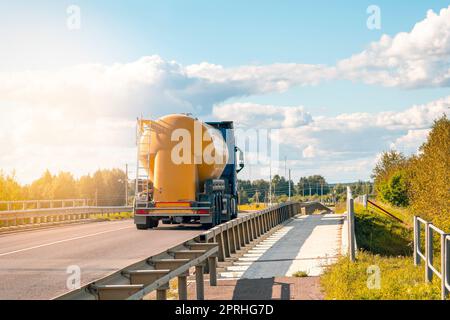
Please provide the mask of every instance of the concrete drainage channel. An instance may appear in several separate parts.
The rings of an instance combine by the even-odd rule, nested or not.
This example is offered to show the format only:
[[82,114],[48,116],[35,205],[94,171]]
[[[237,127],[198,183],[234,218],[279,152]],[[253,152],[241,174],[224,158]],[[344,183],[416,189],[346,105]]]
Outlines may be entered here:
[[218,226],[190,240],[156,255],[138,262],[114,273],[54,299],[61,300],[137,300],[147,298],[156,290],[156,300],[166,300],[170,280],[177,278],[178,289],[178,296],[180,300],[187,300],[187,279],[195,268],[195,280],[197,300],[204,300],[204,277],[205,273],[209,275],[210,286],[217,286],[217,269],[231,264],[242,255],[281,227],[281,225],[292,217],[298,214],[305,205],[289,202],[243,216]]

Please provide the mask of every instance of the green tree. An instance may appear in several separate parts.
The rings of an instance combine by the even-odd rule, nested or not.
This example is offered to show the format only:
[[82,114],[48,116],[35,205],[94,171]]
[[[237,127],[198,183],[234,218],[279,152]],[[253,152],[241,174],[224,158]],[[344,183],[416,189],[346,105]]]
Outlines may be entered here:
[[396,206],[406,207],[409,203],[408,194],[408,187],[407,174],[405,170],[400,170],[391,175],[388,181],[381,184],[380,187],[380,193],[383,200],[388,202]]

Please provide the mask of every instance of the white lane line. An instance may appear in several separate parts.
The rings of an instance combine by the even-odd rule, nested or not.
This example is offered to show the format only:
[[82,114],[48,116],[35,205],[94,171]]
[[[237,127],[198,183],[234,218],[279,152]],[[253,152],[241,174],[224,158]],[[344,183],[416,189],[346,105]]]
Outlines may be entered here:
[[127,226],[129,227],[125,227],[117,229],[105,231],[100,232],[72,238],[61,240],[53,242],[35,246],[17,250],[0,254],[0,257],[17,253],[31,250],[39,248],[53,245],[66,242],[77,240],[102,234],[107,234],[105,233],[113,232],[130,228],[134,228],[134,226]]

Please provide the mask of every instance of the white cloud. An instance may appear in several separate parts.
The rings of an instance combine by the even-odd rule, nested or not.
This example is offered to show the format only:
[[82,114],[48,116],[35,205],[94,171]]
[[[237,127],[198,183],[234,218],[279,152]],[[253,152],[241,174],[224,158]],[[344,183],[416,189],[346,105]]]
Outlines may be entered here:
[[211,111],[212,105],[233,97],[239,97],[259,93],[282,92],[295,85],[308,85],[316,83],[331,75],[325,67],[319,66],[295,64],[278,64],[263,66],[247,66],[225,69],[221,66],[204,63],[197,65],[184,66],[174,61],[167,61],[158,56],[147,56],[131,63],[107,65],[90,64],[71,67],[51,72],[39,71],[30,72],[0,73],[0,102],[8,101],[17,103],[30,104],[36,107],[43,105],[61,108],[73,117],[88,111],[92,117],[105,115],[121,117],[125,115],[134,117],[144,112],[153,116],[158,116],[171,112],[190,112],[198,114],[207,114]]
[[[0,72],[0,150],[8,150],[0,155],[0,168],[8,170],[16,169],[19,177],[26,180],[36,177],[37,171],[48,166],[82,172],[95,170],[103,162],[98,157],[112,159],[108,154],[120,155],[117,159],[133,158],[134,135],[133,124],[135,118],[141,114],[154,118],[167,113],[188,112],[201,116],[213,114],[217,119],[233,119],[245,127],[280,128],[282,144],[294,146],[292,153],[303,161],[343,161],[350,159],[367,159],[389,145],[415,149],[414,141],[422,139],[420,133],[431,125],[432,120],[445,113],[449,114],[450,96],[425,105],[414,106],[402,112],[360,113],[347,113],[332,117],[323,116],[313,117],[300,106],[292,107],[243,103],[226,103],[227,99],[274,92],[283,92],[296,86],[315,85],[327,80],[348,79],[387,86],[416,87],[449,86],[450,82],[450,7],[441,10],[438,14],[431,12],[410,31],[391,36],[386,35],[362,52],[331,66],[290,63],[278,63],[267,65],[247,65],[229,68],[207,62],[185,66],[175,61],[167,61],[158,56],[147,56],[133,62],[108,65],[92,64],[75,66],[53,71]],[[77,162],[85,164],[75,168],[72,164]]]
[[233,83],[246,89],[247,92],[254,94],[258,93],[277,92],[282,92],[296,85],[304,86],[307,85],[315,85],[324,80],[336,78],[336,73],[335,69],[322,65],[312,65],[292,63],[279,63],[268,65],[249,65],[225,69],[223,66],[206,63],[201,64],[186,66],[187,75],[209,80],[213,83]]
[[315,158],[317,156],[317,152],[316,148],[312,145],[308,145],[304,150],[303,148],[302,154],[304,158]]
[[416,87],[449,86],[450,82],[450,7],[443,9],[437,14],[430,10],[425,19],[417,23],[410,32],[401,32],[394,36],[383,35],[379,41],[371,44],[366,50],[347,59],[340,61],[337,66],[339,71],[345,78],[362,81],[371,84],[381,84],[387,86]]
[[309,124],[312,120],[312,116],[307,112],[305,110],[303,106],[295,106],[289,107],[269,105],[264,105],[252,103],[233,103],[231,104],[217,105],[213,107],[213,114],[217,119],[224,120],[233,119],[240,126],[258,128],[289,128],[301,126]]
[[426,140],[431,129],[419,129],[417,130],[408,130],[407,134],[395,139],[395,141],[391,143],[390,148],[408,154],[417,153],[419,148]]
[[[450,96],[422,105],[416,105],[399,112],[357,113],[342,114],[332,117],[318,116],[301,125],[292,127],[283,127],[282,122],[278,122],[279,135],[276,141],[279,145],[281,157],[287,156],[291,167],[297,172],[312,173],[327,173],[331,179],[336,179],[339,175],[368,178],[379,153],[393,147],[407,154],[415,153],[417,149],[425,140],[434,120],[445,114],[450,116]],[[246,129],[261,125],[259,120],[265,109],[263,105],[241,112],[242,123],[248,124]],[[236,109],[234,104],[220,106],[220,114],[237,114],[240,109]],[[280,107],[280,114],[283,114],[284,107]],[[277,109],[273,105],[268,110]],[[281,161],[278,166],[284,166]]]

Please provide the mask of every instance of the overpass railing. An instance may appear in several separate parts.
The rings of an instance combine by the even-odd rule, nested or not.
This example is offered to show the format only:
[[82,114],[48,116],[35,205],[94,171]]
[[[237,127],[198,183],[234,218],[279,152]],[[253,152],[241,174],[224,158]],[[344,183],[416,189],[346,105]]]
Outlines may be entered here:
[[34,209],[55,208],[71,208],[78,207],[95,206],[95,200],[89,199],[60,199],[58,200],[26,200],[4,201],[0,201],[0,211],[14,211]]
[[[446,233],[429,222],[417,216],[414,216],[414,264],[418,267],[423,259],[425,266],[425,281],[429,284],[432,280],[434,274],[441,280],[441,297],[444,301],[448,297],[450,290],[450,234]],[[434,265],[434,233],[437,233],[440,237],[440,271]],[[423,226],[425,238],[424,241],[424,250],[421,250],[422,239],[421,234],[422,226]]]
[[11,228],[60,223],[72,222],[96,218],[96,219],[107,218],[114,214],[128,212],[132,212],[134,208],[130,207],[113,206],[109,207],[92,207],[87,206],[83,207],[57,208],[34,209],[7,211],[0,211],[0,231]]
[[217,286],[217,262],[223,262],[237,255],[240,250],[245,250],[257,243],[278,226],[301,212],[301,203],[290,202],[273,206],[269,208],[242,216],[217,226],[183,243],[157,255],[150,257],[73,291],[56,298],[60,300],[122,300],[126,299],[135,300],[142,299],[156,290],[156,299],[161,300],[167,299],[167,292],[169,288],[169,281],[176,278],[178,283],[178,299],[187,300],[187,278],[190,274],[191,269],[195,268],[196,295],[198,300],[204,300],[204,272],[209,273],[209,281],[211,286]]

